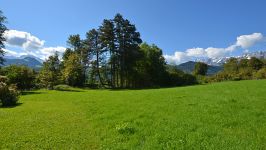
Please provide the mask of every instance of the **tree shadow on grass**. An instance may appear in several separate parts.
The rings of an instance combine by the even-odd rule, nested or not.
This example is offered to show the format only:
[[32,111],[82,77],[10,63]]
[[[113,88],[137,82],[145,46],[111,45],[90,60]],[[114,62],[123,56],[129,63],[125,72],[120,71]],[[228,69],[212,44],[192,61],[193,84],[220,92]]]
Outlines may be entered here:
[[68,92],[83,92],[85,91],[74,89],[58,89],[54,91]]
[[43,94],[44,92],[30,91],[24,91],[20,93],[22,94],[20,95],[32,95],[39,94]]
[[4,106],[0,105],[0,109],[1,109],[4,108],[2,109],[14,108],[18,106],[20,106],[24,103],[17,103],[16,105],[10,106]]
[[189,87],[203,85],[205,84],[187,84],[189,85],[184,85],[168,86],[163,86],[159,87],[161,86],[149,87],[144,87],[140,88],[142,87],[136,88],[104,88],[111,91],[126,91],[135,90],[133,91],[140,90],[151,90],[160,89],[164,89],[179,88]]

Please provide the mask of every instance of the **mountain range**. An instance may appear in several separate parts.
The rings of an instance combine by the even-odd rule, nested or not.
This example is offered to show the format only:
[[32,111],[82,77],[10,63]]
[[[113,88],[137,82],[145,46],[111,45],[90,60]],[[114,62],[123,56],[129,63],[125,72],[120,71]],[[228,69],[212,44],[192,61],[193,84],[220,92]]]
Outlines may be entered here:
[[[216,58],[210,59],[212,58],[204,59],[199,59],[195,61],[198,61],[203,62],[209,65],[214,66],[221,66],[228,61],[231,57],[219,57],[221,58]],[[255,51],[257,52],[244,53],[244,54],[239,56],[235,56],[235,58],[240,59],[250,59],[251,57],[255,57],[261,59],[266,59],[266,51]]]
[[[209,68],[207,74],[210,75],[214,74],[222,70],[223,68],[223,64],[231,57],[222,57],[220,58],[211,59],[209,58],[203,59],[199,59],[194,61],[190,61],[177,65],[177,68],[187,73],[192,73],[195,65],[197,61],[203,62],[209,65]],[[30,55],[25,55],[23,56],[17,57],[7,56],[3,57],[5,58],[4,66],[8,66],[13,64],[20,65],[24,65],[37,70],[41,68],[42,66],[43,60],[40,59],[40,58]],[[266,59],[266,51],[256,51],[258,52],[246,53],[240,56],[239,56],[234,57],[238,59],[242,59],[244,58],[248,59],[252,57],[256,57],[262,59]]]
[[7,56],[3,58],[5,59],[4,66],[15,65],[22,65],[27,66],[29,67],[37,70],[41,68],[42,66],[42,62],[44,62],[40,59],[34,56],[29,55],[26,55],[18,57]]
[[[186,73],[192,74],[192,73],[194,69],[194,67],[197,62],[193,61],[189,61],[185,63],[183,63],[181,64],[176,66],[178,69],[184,71]],[[217,73],[223,69],[223,67],[221,66],[216,66],[208,65],[208,68],[207,75],[212,75]]]
[[[207,75],[211,75],[215,74],[223,69],[223,64],[227,62],[231,57],[219,57],[221,58],[210,59],[212,58],[200,59],[194,61],[190,61],[177,65],[177,68],[187,73],[192,73],[194,69],[196,62],[203,62],[207,64],[208,64],[208,68]],[[246,53],[240,56],[236,56],[235,58],[240,59],[250,59],[251,57],[255,57],[261,59],[266,59],[266,51],[255,51],[257,52],[247,53]]]

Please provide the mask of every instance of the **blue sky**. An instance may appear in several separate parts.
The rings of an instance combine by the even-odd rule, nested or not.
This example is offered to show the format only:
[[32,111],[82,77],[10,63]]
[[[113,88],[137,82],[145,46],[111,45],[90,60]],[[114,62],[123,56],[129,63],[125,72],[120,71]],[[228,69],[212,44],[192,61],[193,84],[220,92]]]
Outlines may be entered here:
[[[169,0],[132,0],[130,1],[122,0],[45,0],[41,1],[31,0],[4,0],[0,2],[0,8],[8,19],[7,27],[13,30],[25,32],[38,39],[41,44],[39,48],[50,48],[43,51],[47,54],[39,57],[46,57],[53,48],[57,48],[62,51],[60,48],[67,47],[66,43],[67,37],[71,34],[79,34],[83,36],[89,30],[93,28],[97,28],[105,18],[112,18],[116,13],[120,13],[126,18],[135,24],[143,40],[149,43],[154,43],[160,47],[169,60],[180,61],[190,59],[196,56],[191,56],[188,49],[192,49],[190,52],[197,53],[199,57],[204,57],[232,55],[238,55],[244,51],[266,50],[266,44],[264,36],[266,33],[266,21],[265,17],[266,11],[265,7],[266,5],[266,0]],[[38,48],[34,46],[30,49],[18,45],[7,44],[6,49],[19,53],[31,53],[37,55],[39,54],[33,51]],[[250,42],[244,39],[251,40],[251,44],[244,46],[240,44],[237,45],[237,38],[243,35],[252,35],[247,37],[242,37],[242,42]],[[227,48],[234,45],[237,47],[232,50],[228,50]],[[212,54],[219,53],[219,55],[209,55],[209,51]],[[218,48],[209,50],[208,52],[208,48]],[[16,31],[12,34],[19,34]],[[203,52],[205,54],[199,55]]]

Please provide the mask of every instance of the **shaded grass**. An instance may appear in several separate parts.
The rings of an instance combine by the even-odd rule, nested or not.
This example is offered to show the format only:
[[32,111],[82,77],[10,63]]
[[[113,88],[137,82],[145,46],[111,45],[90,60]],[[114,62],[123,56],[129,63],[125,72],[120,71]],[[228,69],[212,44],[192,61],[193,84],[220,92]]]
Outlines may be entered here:
[[40,90],[35,93],[26,94],[21,97],[21,102],[24,105],[9,109],[0,109],[0,149],[6,148],[11,149],[120,149],[240,149],[265,149],[266,145],[266,80],[254,81],[227,82],[207,85],[193,86],[175,88],[140,90],[124,90],[120,91],[100,90],[80,90],[84,92],[65,92]]

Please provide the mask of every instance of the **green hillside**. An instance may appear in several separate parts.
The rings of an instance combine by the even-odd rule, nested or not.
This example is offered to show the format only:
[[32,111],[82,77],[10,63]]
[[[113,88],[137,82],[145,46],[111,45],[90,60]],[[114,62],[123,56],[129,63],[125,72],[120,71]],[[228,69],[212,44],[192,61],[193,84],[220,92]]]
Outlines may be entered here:
[[119,91],[103,90],[82,90],[70,92],[49,91],[45,90],[24,93],[20,99],[20,105],[12,108],[0,108],[0,149],[102,149],[237,149],[241,150],[248,149],[266,149],[266,80],[228,82],[205,85],[174,88],[162,89],[140,90],[123,90]]

